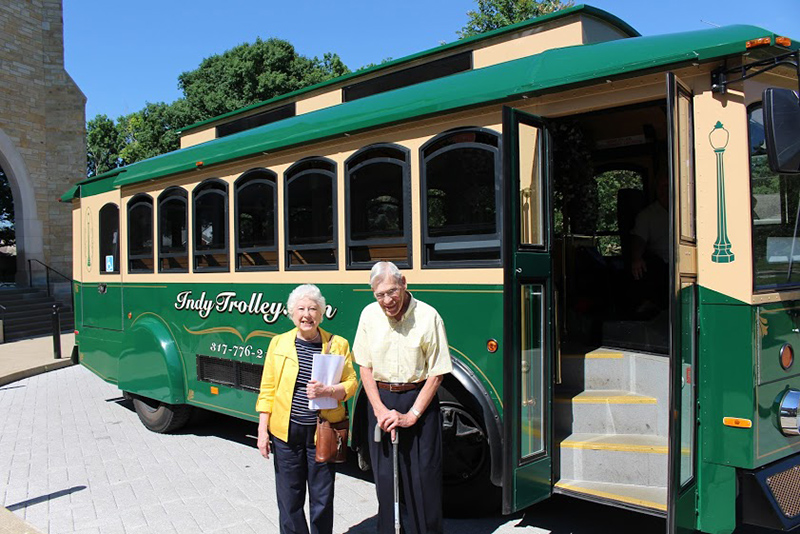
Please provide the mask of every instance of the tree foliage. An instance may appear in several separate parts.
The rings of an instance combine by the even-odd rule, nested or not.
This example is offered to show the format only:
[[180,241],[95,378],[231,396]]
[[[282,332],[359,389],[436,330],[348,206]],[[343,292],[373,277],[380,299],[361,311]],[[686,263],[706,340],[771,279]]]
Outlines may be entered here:
[[93,176],[117,167],[179,149],[178,129],[228,112],[346,74],[350,71],[336,54],[326,53],[322,58],[301,56],[288,41],[277,39],[258,40],[254,43],[240,45],[223,53],[206,58],[197,69],[181,73],[178,82],[184,96],[172,103],[147,103],[143,109],[119,118],[115,121],[101,113],[87,123],[87,176]]
[[461,30],[456,32],[460,39],[465,38],[529,19],[551,13],[574,5],[573,0],[477,0],[478,5],[477,10],[470,10],[467,14],[469,18],[467,23]]
[[300,55],[290,43],[284,40],[272,38],[265,40],[257,39],[254,43],[240,45],[221,54],[205,58],[197,69],[182,73],[179,77],[178,82],[190,108],[202,116],[213,117],[257,102],[266,100],[348,73],[348,69],[336,54],[326,53],[321,60],[316,57],[310,58]]
[[8,179],[1,167],[0,169],[0,245],[5,246],[15,244],[14,210],[13,197]]

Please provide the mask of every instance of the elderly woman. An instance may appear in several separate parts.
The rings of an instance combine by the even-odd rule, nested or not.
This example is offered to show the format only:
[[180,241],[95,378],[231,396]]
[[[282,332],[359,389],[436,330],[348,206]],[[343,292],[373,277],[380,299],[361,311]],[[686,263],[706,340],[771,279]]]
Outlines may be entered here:
[[[296,328],[272,338],[266,357],[256,409],[259,414],[258,449],[266,459],[273,452],[281,534],[307,534],[309,530],[304,513],[305,491],[308,486],[310,517],[310,533],[315,534],[331,534],[333,527],[333,508],[335,464],[315,462],[315,432],[318,415],[332,423],[345,420],[346,414],[343,402],[354,394],[357,384],[349,344],[343,337],[333,335],[319,328],[326,302],[319,289],[313,285],[307,284],[296,287],[287,300],[287,310]],[[312,356],[323,351],[344,356],[345,362],[340,384],[326,385],[311,379]],[[332,397],[339,401],[335,409],[315,411],[309,410],[309,398]]]

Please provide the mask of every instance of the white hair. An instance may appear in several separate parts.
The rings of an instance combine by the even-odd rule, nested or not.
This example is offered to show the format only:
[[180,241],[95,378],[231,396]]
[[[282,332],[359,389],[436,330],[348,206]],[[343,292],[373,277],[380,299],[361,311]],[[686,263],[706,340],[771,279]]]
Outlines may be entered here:
[[304,298],[307,298],[315,302],[319,307],[321,314],[320,323],[323,320],[326,307],[326,300],[317,286],[312,284],[304,284],[296,287],[290,294],[286,304],[287,310],[290,316],[292,315],[298,302]]
[[398,284],[402,282],[403,276],[399,269],[394,263],[386,261],[381,261],[374,264],[370,273],[370,284],[373,288],[386,277],[392,277]]

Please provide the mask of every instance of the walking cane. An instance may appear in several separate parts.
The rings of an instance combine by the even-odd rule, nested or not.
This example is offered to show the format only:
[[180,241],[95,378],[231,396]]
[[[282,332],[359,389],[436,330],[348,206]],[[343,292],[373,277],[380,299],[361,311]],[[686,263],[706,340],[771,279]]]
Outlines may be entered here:
[[[392,445],[393,463],[394,499],[393,508],[394,506],[394,520],[395,534],[400,534],[400,521],[399,498],[399,483],[398,460],[399,431],[396,428],[394,437],[391,441]],[[382,437],[380,425],[376,424],[374,432],[374,438],[375,442],[380,442]]]

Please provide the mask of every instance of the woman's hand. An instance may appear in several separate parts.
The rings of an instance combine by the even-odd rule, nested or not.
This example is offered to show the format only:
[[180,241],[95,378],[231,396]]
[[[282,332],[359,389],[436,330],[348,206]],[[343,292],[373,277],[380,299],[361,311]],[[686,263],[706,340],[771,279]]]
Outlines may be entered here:
[[262,412],[259,415],[259,422],[258,429],[257,444],[259,451],[263,457],[268,459],[271,451],[270,449],[269,434],[269,418],[270,414]]
[[267,459],[269,458],[270,451],[269,432],[260,428],[259,429],[258,434],[258,438],[257,442],[259,451],[263,457]]
[[308,399],[312,400],[321,397],[333,397],[333,386],[327,386],[320,382],[316,380],[312,380],[308,382],[306,387],[307,391],[307,395]]

